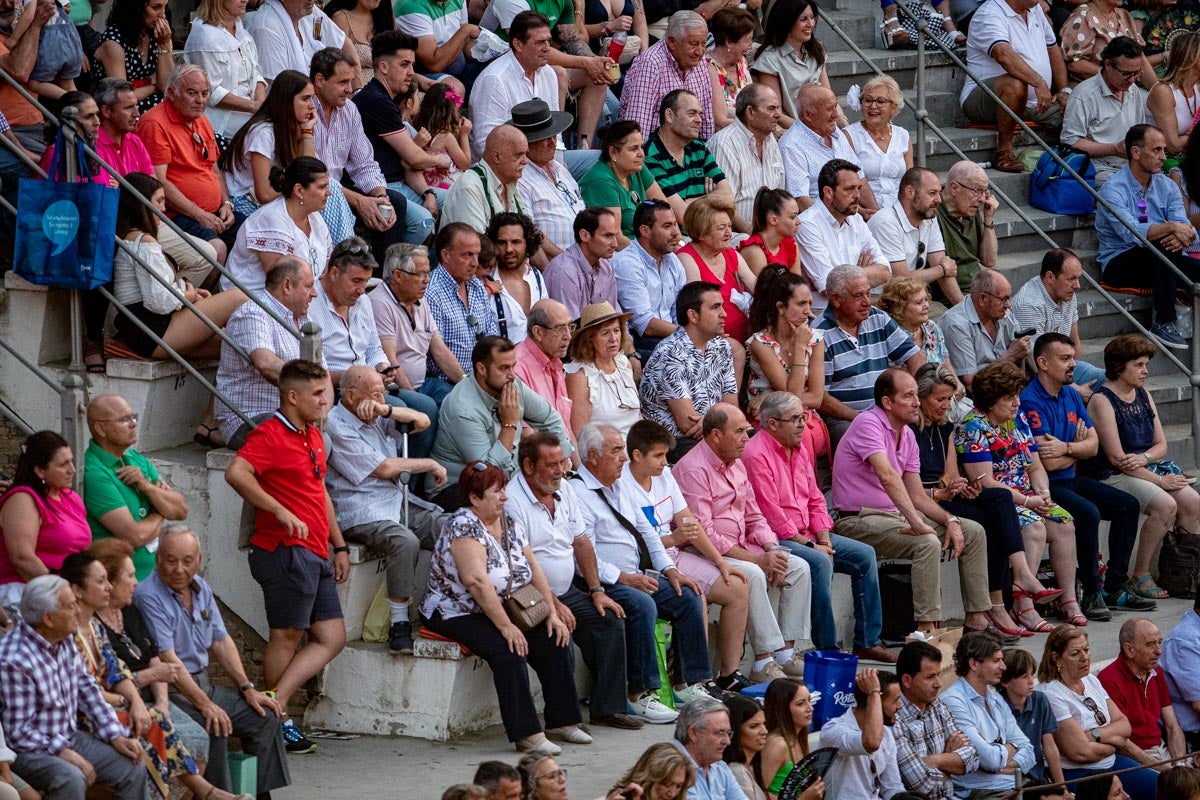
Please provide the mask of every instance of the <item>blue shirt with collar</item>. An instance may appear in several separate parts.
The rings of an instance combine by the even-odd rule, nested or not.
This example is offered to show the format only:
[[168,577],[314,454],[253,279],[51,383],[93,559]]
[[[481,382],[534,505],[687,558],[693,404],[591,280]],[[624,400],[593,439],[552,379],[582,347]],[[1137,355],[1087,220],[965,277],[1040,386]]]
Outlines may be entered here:
[[657,263],[635,238],[630,245],[614,254],[612,264],[617,283],[618,298],[622,309],[633,314],[629,325],[639,334],[645,335],[645,331],[652,319],[656,318],[676,324],[675,299],[687,281],[683,265],[674,253],[666,253]]
[[[1166,221],[1188,223],[1178,186],[1163,172],[1151,176],[1149,188],[1144,191],[1127,164],[1104,184],[1098,194],[1110,204],[1144,237],[1152,225]],[[1131,249],[1144,246],[1123,223],[1102,205],[1097,205],[1095,227],[1099,242],[1098,262],[1103,268],[1114,257]],[[1137,205],[1145,201],[1145,222],[1138,221],[1142,213]]]
[[190,587],[191,597],[191,612],[186,608],[181,595],[163,583],[156,571],[139,584],[134,593],[134,602],[150,627],[160,651],[172,650],[191,674],[206,670],[209,663],[209,651],[213,644],[228,635],[213,593],[208,584],[198,576],[194,578]]
[[966,797],[974,790],[1012,790],[1015,786],[1014,775],[1001,773],[1009,758],[1007,744],[1012,744],[1018,749],[1013,759],[1022,772],[1029,772],[1034,766],[1034,752],[1030,741],[1017,724],[1008,705],[995,688],[988,687],[985,694],[981,694],[962,676],[957,681],[941,695],[941,699],[951,714],[958,729],[964,733],[979,757],[979,765],[977,769],[960,776],[953,776],[956,797]]
[[[1082,419],[1090,430],[1093,425],[1081,395],[1070,385],[1063,386],[1057,396],[1051,395],[1036,377],[1021,393],[1021,410],[1026,416],[1031,432],[1035,437],[1047,435],[1052,436],[1064,442],[1074,442],[1077,423]],[[1071,466],[1048,473],[1049,480],[1067,480],[1075,477],[1076,468],[1073,462]]]
[[695,774],[695,781],[688,791],[686,800],[748,800],[737,782],[728,764],[723,761],[718,761],[705,768],[701,768],[682,743],[677,740],[672,741],[692,764]]

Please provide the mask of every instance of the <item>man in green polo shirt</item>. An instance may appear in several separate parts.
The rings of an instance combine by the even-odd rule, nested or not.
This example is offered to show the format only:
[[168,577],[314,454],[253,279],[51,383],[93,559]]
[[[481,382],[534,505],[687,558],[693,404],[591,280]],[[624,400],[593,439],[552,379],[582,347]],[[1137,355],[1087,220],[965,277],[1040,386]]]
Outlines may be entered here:
[[133,559],[138,580],[145,580],[153,571],[159,533],[164,520],[181,520],[187,517],[187,503],[183,495],[169,486],[146,458],[131,448],[137,439],[137,417],[124,399],[115,395],[97,395],[87,406],[87,421],[92,438],[85,455],[83,497],[93,538],[100,539],[115,536],[135,547]]
[[[995,267],[998,251],[994,217],[1000,203],[990,192],[987,174],[980,166],[968,160],[955,162],[949,170],[941,204],[937,212],[937,218],[944,242],[946,256],[954,260],[957,266],[956,278],[964,294],[968,293],[975,274],[984,268]],[[935,300],[946,302],[944,294],[936,284],[929,284]]]
[[[700,100],[691,91],[680,89],[669,92],[663,97],[659,109],[659,126],[650,137],[646,150],[645,163],[666,197],[678,220],[683,220],[687,208],[693,200],[706,195],[725,200],[732,206],[734,200],[731,186],[706,145],[698,139],[703,121],[703,109]],[[735,231],[750,233],[750,222],[737,217],[733,221]]]

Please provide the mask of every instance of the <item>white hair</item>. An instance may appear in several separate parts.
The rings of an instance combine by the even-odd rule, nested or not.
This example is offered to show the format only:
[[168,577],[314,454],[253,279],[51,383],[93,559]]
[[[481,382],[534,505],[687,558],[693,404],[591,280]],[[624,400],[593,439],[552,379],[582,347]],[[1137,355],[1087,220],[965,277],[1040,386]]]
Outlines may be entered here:
[[675,738],[683,744],[689,743],[688,729],[692,727],[697,727],[706,716],[719,712],[728,713],[728,709],[722,702],[710,697],[699,697],[686,703],[680,710],[676,721]]
[[845,295],[852,281],[868,278],[865,271],[856,265],[840,265],[831,270],[826,280],[826,290],[829,295],[837,294],[841,297]]
[[202,67],[191,63],[184,63],[174,67],[169,75],[168,82],[168,90],[174,94],[175,87],[185,78],[194,73],[198,72],[205,76],[206,82],[208,78]]
[[68,582],[58,575],[48,574],[34,578],[27,583],[22,593],[19,605],[19,612],[23,620],[31,626],[39,625],[47,613],[59,611],[59,595],[63,587],[69,586]]
[[665,37],[680,40],[688,30],[703,29],[707,32],[707,24],[704,18],[697,12],[688,10],[680,10],[671,15],[668,20]]
[[603,449],[606,436],[613,433],[622,438],[619,429],[610,424],[598,423],[590,423],[583,428],[578,437],[578,450],[580,459],[585,462],[593,451],[599,451]]

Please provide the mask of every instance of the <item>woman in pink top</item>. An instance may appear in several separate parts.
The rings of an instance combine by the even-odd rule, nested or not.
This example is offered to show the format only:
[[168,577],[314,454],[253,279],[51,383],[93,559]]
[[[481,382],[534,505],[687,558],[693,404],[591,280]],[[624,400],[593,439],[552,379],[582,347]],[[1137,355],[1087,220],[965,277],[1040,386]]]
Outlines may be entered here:
[[[79,91],[70,91],[61,96],[58,111],[61,116],[61,110],[69,106],[75,106],[78,123],[74,127],[77,135],[81,136],[85,143],[94,149],[97,143],[97,137],[100,126],[100,118],[98,106],[91,96]],[[86,159],[87,164],[79,164],[80,183],[85,169],[90,173],[90,182],[109,185],[109,175],[90,154]],[[40,167],[49,174],[56,147],[52,142],[44,152],[40,160]],[[52,127],[48,132],[54,132]]]
[[24,584],[33,578],[58,570],[67,556],[85,550],[92,542],[83,501],[71,488],[75,472],[72,450],[66,441],[54,431],[42,431],[33,434],[23,443],[12,486],[0,499],[0,603],[13,606],[18,600]]

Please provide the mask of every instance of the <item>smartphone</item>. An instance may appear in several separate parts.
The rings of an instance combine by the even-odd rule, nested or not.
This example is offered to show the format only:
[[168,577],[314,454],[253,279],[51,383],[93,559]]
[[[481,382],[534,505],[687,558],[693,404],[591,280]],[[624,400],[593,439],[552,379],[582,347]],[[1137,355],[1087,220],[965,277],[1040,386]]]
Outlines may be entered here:
[[1020,331],[1015,334],[1015,338],[1021,338],[1028,337],[1032,336],[1036,334],[1036,328],[1029,328],[1025,330]]

